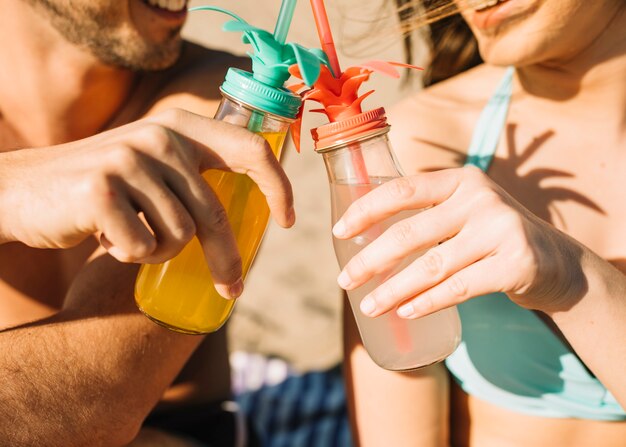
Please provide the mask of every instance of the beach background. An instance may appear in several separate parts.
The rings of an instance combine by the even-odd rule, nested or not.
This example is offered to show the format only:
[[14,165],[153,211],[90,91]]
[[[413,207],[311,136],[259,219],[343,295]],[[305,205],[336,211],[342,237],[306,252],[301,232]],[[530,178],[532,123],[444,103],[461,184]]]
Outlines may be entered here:
[[[302,131],[302,151],[298,155],[290,141],[285,148],[282,163],[294,189],[297,222],[292,229],[286,230],[271,222],[253,267],[246,281],[245,290],[237,305],[227,328],[231,350],[249,352],[284,359],[299,372],[326,369],[338,363],[342,357],[341,328],[342,297],[335,279],[339,271],[332,248],[329,197],[326,174],[321,155],[313,151],[309,130],[326,122],[320,117],[307,114]],[[396,61],[404,61],[402,41],[391,2],[380,0],[327,0],[327,7],[342,67],[374,59]],[[229,18],[217,13],[192,12],[184,31],[185,37],[206,46],[244,55],[250,46],[242,44],[240,33],[223,33],[220,26]],[[280,8],[280,0],[191,0],[190,7],[209,4],[226,8],[236,13],[253,25],[272,31]],[[361,92],[376,88],[376,93],[366,100],[365,107],[390,106],[400,98],[418,90],[420,83],[419,74],[409,83],[375,74]],[[301,0],[297,7],[288,40],[310,47],[320,47],[308,1]],[[418,39],[415,50],[416,64],[422,62],[426,52]]]

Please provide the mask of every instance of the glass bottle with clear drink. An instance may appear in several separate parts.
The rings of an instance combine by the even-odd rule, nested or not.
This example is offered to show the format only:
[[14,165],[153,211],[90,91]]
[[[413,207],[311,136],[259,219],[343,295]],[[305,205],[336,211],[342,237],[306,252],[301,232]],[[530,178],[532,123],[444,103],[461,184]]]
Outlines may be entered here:
[[[342,216],[352,202],[383,183],[402,176],[392,153],[387,134],[389,130],[383,109],[379,108],[356,116],[350,119],[329,124],[313,130],[317,153],[322,153],[327,171],[331,195],[333,224]],[[381,367],[391,370],[410,370],[426,366],[443,360],[455,350],[461,340],[461,325],[457,309],[452,307],[415,320],[410,320],[399,318],[394,310],[375,318],[367,317],[359,309],[360,302],[364,296],[373,290],[387,278],[401,270],[416,259],[422,253],[414,253],[391,271],[374,278],[358,288],[348,292],[348,298],[364,345],[371,358]],[[349,240],[333,239],[336,256],[341,269],[356,254],[396,222],[412,215],[418,211],[405,211],[391,217]]]

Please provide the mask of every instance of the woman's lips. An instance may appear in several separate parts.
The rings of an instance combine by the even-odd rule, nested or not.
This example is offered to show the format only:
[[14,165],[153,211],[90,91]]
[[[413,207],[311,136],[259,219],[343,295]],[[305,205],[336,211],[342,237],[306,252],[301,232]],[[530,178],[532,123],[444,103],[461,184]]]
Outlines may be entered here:
[[478,29],[485,29],[494,28],[500,26],[501,24],[515,16],[519,15],[520,11],[520,5],[518,0],[500,0],[495,4],[491,5],[492,2],[485,1],[481,3],[477,9],[470,13],[471,15],[470,19],[473,25]]

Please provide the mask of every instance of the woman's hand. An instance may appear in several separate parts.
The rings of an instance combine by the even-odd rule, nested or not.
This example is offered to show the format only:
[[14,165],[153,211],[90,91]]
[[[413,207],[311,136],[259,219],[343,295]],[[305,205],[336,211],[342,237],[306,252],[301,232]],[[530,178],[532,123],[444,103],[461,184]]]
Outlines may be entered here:
[[259,185],[277,222],[284,227],[290,227],[295,220],[291,188],[288,180],[266,141],[242,128],[180,110],[171,110],[89,138],[63,145],[37,149],[27,149],[0,154],[0,242],[18,241],[36,248],[66,248],[77,244],[92,234],[98,235],[102,244],[113,257],[124,262],[157,263],[174,257],[196,234],[201,243],[218,289],[225,296],[240,293],[241,261],[226,213],[215,194],[200,174],[209,169],[218,169],[246,174]]
[[362,300],[360,307],[363,313],[373,317],[397,308],[398,315],[405,318],[417,318],[481,295],[496,292],[506,292],[513,301],[526,308],[553,311],[565,306],[567,297],[579,296],[584,290],[584,277],[580,272],[581,245],[538,218],[523,207],[477,168],[466,167],[416,175],[397,179],[384,184],[352,204],[333,229],[334,236],[344,239],[353,237],[380,221],[403,210],[425,210],[395,224],[349,261],[338,278],[339,285],[346,290],[357,288],[376,275],[384,274],[413,253],[427,250],[406,268],[389,278]]

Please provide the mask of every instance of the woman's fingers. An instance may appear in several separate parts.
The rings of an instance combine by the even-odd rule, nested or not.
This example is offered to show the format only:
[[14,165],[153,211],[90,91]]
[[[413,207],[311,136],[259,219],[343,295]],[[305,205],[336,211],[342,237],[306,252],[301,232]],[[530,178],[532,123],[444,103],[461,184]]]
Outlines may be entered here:
[[[391,226],[380,236],[364,248],[347,263],[338,278],[339,285],[346,290],[351,290],[363,284],[375,276],[395,269],[396,265],[415,253],[436,245],[440,242],[450,238],[460,231],[463,223],[461,214],[451,209],[455,207],[454,203],[445,202],[442,204],[428,209],[399,221]],[[377,227],[372,227],[369,231]]]
[[353,203],[335,225],[333,229],[333,234],[340,239],[347,239],[360,233],[372,225],[393,215],[402,210],[414,210],[426,208],[443,202],[451,196],[459,185],[464,169],[450,169],[436,172],[419,174],[408,177],[402,177],[388,182],[378,187]]
[[438,284],[410,299],[400,306],[396,311],[399,316],[403,318],[413,319],[428,315],[443,309],[465,302],[471,298],[492,293],[505,291],[506,287],[504,278],[511,274],[497,257],[488,257],[464,268]]
[[399,272],[385,281],[362,299],[360,306],[364,314],[374,317],[393,309],[402,303],[438,284],[443,282],[474,263],[485,257],[489,252],[489,248],[478,241],[473,232],[461,231],[459,234],[441,244],[431,248]]

